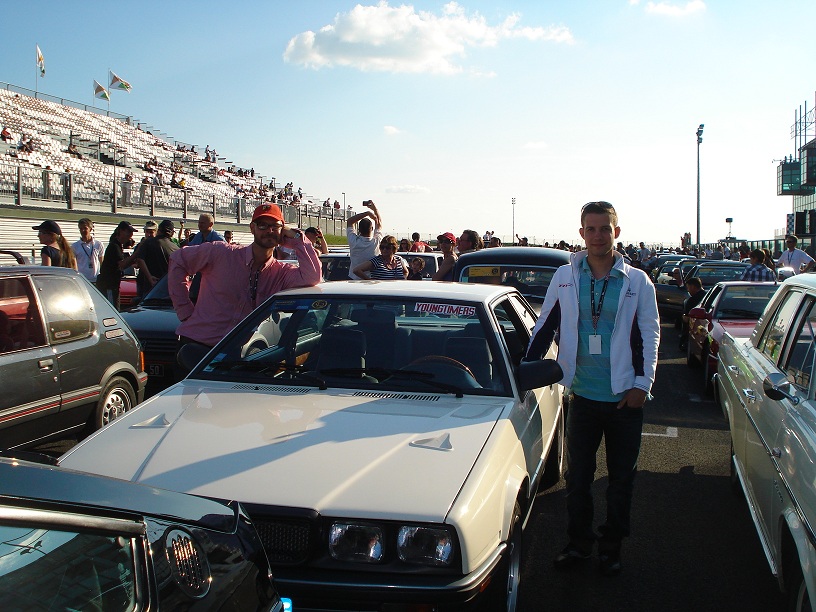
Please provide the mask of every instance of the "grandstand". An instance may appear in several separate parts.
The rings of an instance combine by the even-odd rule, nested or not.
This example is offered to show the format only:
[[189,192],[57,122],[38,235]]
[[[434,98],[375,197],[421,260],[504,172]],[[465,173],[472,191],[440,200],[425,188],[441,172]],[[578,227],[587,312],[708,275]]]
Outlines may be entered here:
[[[132,118],[57,99],[0,82],[0,122],[12,132],[10,142],[0,142],[0,217],[62,218],[68,222],[85,215],[115,224],[119,218],[127,217],[137,224],[139,218],[189,219],[193,228],[199,213],[212,213],[219,228],[248,232],[247,224],[255,207],[265,201],[278,202],[288,223],[301,226],[316,225],[329,234],[340,234],[345,226],[345,211],[313,204],[317,199],[304,195],[301,202],[289,184],[282,187],[256,173],[225,166],[224,159],[197,152],[195,148],[142,129]],[[0,248],[9,246],[8,236],[0,225]],[[32,146],[30,152],[20,145],[29,138]],[[21,207],[30,214],[21,215]]]

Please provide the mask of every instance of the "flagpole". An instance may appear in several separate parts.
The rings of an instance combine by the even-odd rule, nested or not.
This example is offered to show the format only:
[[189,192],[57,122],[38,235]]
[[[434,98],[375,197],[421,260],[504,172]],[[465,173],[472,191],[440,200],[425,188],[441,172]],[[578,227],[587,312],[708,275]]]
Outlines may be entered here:
[[35,98],[39,97],[38,96],[38,74],[36,74],[40,71],[39,60],[39,52],[38,45],[35,45],[35,53],[37,60],[35,66]]

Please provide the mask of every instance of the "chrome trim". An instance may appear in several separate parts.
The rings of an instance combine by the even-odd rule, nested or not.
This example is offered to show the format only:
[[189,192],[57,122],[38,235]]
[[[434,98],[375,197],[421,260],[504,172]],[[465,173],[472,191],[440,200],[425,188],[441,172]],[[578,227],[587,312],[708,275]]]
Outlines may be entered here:
[[125,519],[102,517],[59,511],[48,511],[6,507],[0,507],[0,520],[15,521],[41,524],[56,527],[67,527],[83,531],[90,529],[112,532],[134,536],[146,536],[146,528],[143,522],[138,522]]
[[747,501],[750,515],[754,524],[760,540],[761,545],[772,573],[775,577],[778,576],[778,568],[774,558],[772,548],[763,528],[756,507],[756,503],[750,492],[746,484],[745,476],[740,463],[736,461],[736,457],[732,456],[736,472]]

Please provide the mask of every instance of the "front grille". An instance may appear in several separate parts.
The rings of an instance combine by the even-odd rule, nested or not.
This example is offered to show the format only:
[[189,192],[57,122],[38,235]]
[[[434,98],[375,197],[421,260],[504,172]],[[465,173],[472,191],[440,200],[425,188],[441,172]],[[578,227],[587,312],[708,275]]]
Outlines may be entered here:
[[270,562],[274,564],[299,564],[304,562],[309,558],[311,529],[309,521],[303,520],[291,520],[267,518],[255,519],[255,526]]
[[175,356],[178,348],[178,340],[174,337],[169,338],[153,338],[141,339],[144,352],[156,354],[166,354]]

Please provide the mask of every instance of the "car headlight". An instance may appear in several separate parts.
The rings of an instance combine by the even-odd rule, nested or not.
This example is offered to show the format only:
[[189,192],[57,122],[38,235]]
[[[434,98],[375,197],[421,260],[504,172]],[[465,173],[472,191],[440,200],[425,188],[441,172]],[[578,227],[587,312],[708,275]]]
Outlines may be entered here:
[[379,526],[340,522],[336,522],[331,525],[329,537],[329,549],[332,557],[338,560],[368,563],[379,563],[383,556],[383,531]]
[[454,548],[450,533],[443,529],[419,526],[402,526],[399,530],[397,538],[398,557],[405,562],[436,566],[449,566],[453,559]]

